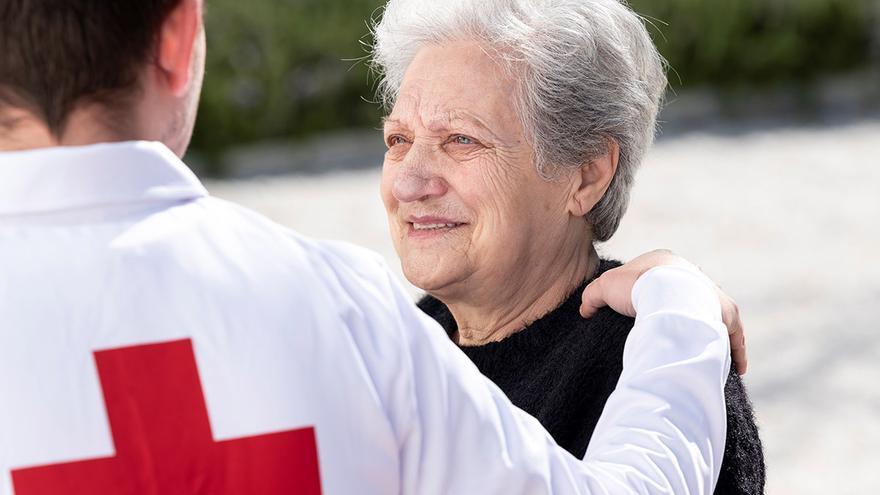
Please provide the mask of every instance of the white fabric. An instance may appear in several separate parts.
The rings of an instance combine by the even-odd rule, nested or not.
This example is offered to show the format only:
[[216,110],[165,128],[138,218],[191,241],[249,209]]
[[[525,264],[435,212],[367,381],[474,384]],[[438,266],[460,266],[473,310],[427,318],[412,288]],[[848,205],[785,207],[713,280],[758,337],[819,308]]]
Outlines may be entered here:
[[639,280],[632,297],[640,314],[627,343],[621,380],[608,402],[583,462],[558,447],[536,420],[518,409],[453,346],[440,328],[416,308],[376,255],[346,244],[308,240],[235,205],[210,197],[185,165],[159,143],[124,143],[0,154],[0,495],[12,494],[11,469],[112,456],[114,445],[92,354],[97,350],[191,338],[215,440],[315,426],[323,494],[491,494],[710,493],[718,476],[725,438],[723,386],[730,363],[728,341],[716,296],[700,274],[670,268],[654,269]]

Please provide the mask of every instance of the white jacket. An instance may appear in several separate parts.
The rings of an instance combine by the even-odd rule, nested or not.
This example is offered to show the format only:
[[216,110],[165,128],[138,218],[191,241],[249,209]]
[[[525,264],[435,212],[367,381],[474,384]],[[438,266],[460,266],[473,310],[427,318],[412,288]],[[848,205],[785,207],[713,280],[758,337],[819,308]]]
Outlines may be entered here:
[[491,494],[710,493],[718,477],[725,438],[724,385],[730,363],[728,341],[715,294],[703,276],[677,268],[654,269],[639,280],[633,294],[639,317],[626,345],[623,374],[599,422],[584,461],[560,449],[536,420],[518,409],[461,354],[432,320],[420,313],[376,255],[348,245],[306,239],[236,205],[210,197],[187,167],[161,144],[140,142],[0,153],[0,495],[87,494]]

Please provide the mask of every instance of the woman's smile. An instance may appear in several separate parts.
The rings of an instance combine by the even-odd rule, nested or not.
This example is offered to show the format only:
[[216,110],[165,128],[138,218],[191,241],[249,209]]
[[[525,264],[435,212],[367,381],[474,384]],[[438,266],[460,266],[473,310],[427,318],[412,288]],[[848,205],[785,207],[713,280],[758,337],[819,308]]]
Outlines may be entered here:
[[466,225],[466,223],[443,217],[429,216],[418,217],[410,216],[405,223],[407,229],[406,233],[408,238],[413,239],[430,239],[445,235]]

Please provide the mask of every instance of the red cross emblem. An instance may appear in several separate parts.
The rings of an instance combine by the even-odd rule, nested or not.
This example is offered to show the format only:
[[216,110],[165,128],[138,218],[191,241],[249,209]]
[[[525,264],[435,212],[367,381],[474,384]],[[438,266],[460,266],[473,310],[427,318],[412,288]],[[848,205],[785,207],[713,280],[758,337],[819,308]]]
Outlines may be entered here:
[[131,495],[256,494],[288,494],[317,495],[321,493],[318,460],[314,429],[306,428],[218,442],[213,439],[198,372],[190,339],[168,343],[144,345],[114,350],[94,352],[116,452],[114,457],[94,459],[15,470],[11,474],[16,495],[89,495],[108,494]]

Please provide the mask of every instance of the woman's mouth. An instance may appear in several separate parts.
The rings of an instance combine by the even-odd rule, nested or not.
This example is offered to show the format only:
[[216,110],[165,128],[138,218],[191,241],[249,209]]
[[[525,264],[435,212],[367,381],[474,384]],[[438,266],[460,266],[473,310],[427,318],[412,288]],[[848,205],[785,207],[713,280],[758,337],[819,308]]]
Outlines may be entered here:
[[457,227],[463,224],[458,223],[437,223],[429,224],[411,223],[412,228],[416,231],[425,231],[445,229],[449,229]]
[[466,224],[445,218],[435,217],[410,217],[407,222],[409,227],[408,234],[410,237],[421,238],[425,238],[450,232]]

